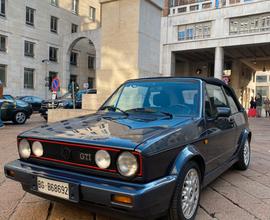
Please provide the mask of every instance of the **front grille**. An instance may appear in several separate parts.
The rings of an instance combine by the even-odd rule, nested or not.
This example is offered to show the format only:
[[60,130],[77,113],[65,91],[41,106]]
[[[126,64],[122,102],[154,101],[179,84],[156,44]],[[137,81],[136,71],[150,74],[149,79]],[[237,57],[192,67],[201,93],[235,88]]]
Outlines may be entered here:
[[[57,141],[36,139],[37,138],[27,138],[27,139],[32,147],[33,141],[38,141],[42,143],[44,151],[43,157],[37,157],[32,154],[29,160],[34,162],[43,161],[48,164],[51,162],[57,166],[65,165],[66,167],[70,167],[70,170],[78,170],[81,166],[81,172],[92,172],[97,171],[95,172],[101,171],[113,174],[114,173],[118,173],[116,162],[118,157],[122,152],[122,150],[113,148],[98,146],[89,145],[85,144],[69,143]],[[102,169],[97,166],[95,162],[95,153],[100,150],[106,150],[110,154],[111,158],[111,165],[106,169]],[[143,168],[142,160],[142,156],[139,152],[130,151],[137,158],[139,166],[138,172],[136,176],[141,178],[143,174],[142,166]],[[18,144],[21,139],[22,138],[18,138]]]
[[[116,161],[119,154],[120,150],[105,148],[98,147],[94,146],[82,145],[67,143],[63,143],[47,141],[41,141],[43,145],[44,149],[44,154],[40,159],[32,155],[33,158],[50,161],[54,162],[61,163],[68,165],[81,167],[98,170],[102,170],[108,172],[117,172]],[[111,159],[111,166],[106,169],[101,169],[96,165],[95,160],[95,153],[100,149],[105,149],[110,153]]]

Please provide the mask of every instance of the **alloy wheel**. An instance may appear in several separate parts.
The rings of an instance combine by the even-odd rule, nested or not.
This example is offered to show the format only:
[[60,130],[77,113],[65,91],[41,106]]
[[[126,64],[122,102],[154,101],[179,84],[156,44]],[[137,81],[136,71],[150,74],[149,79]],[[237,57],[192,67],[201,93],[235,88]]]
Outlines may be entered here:
[[19,112],[17,113],[15,119],[16,117],[16,122],[20,124],[24,123],[24,122],[26,118],[26,117],[25,113],[21,112]]
[[183,214],[186,219],[190,219],[194,214],[197,208],[198,202],[199,201],[200,185],[199,175],[196,169],[192,168],[193,169],[190,169],[185,178],[182,189],[182,194],[181,207]]
[[250,149],[249,142],[247,139],[244,146],[243,154],[245,155],[243,155],[244,159],[244,162],[246,166],[248,166],[250,159]]

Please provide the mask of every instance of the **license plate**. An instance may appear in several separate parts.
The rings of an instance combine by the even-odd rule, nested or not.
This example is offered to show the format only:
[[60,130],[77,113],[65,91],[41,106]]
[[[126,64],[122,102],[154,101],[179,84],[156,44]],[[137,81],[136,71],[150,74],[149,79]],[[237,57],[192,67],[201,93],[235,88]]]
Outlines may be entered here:
[[57,197],[65,199],[69,199],[69,184],[64,182],[56,181],[40,177],[37,177],[37,188],[39,192]]

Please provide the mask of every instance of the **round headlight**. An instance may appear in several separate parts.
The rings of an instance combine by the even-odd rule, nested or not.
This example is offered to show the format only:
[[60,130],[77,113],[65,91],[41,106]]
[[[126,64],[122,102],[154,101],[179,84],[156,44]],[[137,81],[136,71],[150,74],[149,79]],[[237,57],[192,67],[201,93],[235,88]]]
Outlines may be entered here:
[[95,161],[98,167],[103,169],[107,169],[110,165],[111,163],[111,159],[110,155],[107,151],[103,150],[100,150],[96,152],[95,157]]
[[31,154],[31,150],[29,142],[25,139],[24,139],[20,141],[19,144],[19,153],[20,157],[24,159],[28,159],[29,158]]
[[43,155],[43,146],[40,142],[36,141],[32,144],[32,150],[34,155],[38,157],[44,156]]
[[118,157],[117,162],[117,167],[120,174],[124,176],[129,177],[134,176],[138,169],[138,164],[137,160],[135,156],[129,152],[124,152]]

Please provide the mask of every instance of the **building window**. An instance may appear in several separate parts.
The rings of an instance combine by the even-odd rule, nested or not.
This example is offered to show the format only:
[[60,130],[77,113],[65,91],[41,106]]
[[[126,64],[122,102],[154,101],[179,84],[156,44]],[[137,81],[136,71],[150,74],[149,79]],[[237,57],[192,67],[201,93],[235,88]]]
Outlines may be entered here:
[[49,50],[49,60],[55,62],[57,62],[58,58],[57,60],[58,56],[57,57],[58,53],[58,48],[50,47]]
[[96,80],[92,77],[88,77],[88,83],[89,87],[87,88],[92,89],[94,88],[94,80]]
[[50,0],[50,4],[54,6],[57,6],[58,8],[58,0]]
[[88,69],[94,69],[95,67],[95,57],[91,56],[88,56]]
[[230,30],[229,30],[231,35],[238,34],[244,34],[257,32],[261,32],[270,31],[270,13],[264,13],[266,14],[247,16],[238,18],[234,18],[230,19]]
[[257,75],[256,78],[256,82],[261,83],[266,83],[267,81],[267,75]]
[[194,5],[190,6],[190,11],[195,11],[199,10],[199,5]]
[[5,17],[6,13],[6,0],[0,0],[0,16],[1,16]]
[[205,22],[203,23],[199,23],[187,25],[182,25],[178,26],[178,40],[181,41],[185,40],[202,39],[211,37],[211,22]]
[[77,61],[78,53],[74,52],[71,52],[70,59],[70,64],[76,66],[77,66]]
[[6,86],[6,74],[7,66],[5,65],[0,64],[0,79],[4,86]]
[[72,12],[76,14],[78,14],[78,8],[79,0],[72,0]]
[[33,42],[25,41],[24,55],[30,57],[34,57],[34,44]]
[[269,87],[267,86],[257,86],[256,88],[256,92],[257,94],[261,94],[262,96],[262,97],[266,98],[264,97],[269,97]]
[[34,26],[34,15],[35,9],[29,8],[31,7],[26,7],[26,24],[33,26]]
[[29,89],[33,89],[34,87],[34,69],[26,68],[24,68],[24,88]]
[[0,35],[0,51],[5,52],[7,51],[7,37],[6,36]]
[[78,25],[74,24],[72,24],[71,27],[71,33],[77,33],[78,31]]
[[96,8],[90,6],[89,9],[89,18],[93,21],[97,20],[96,19]]
[[70,82],[72,82],[76,83],[77,81],[77,75],[72,75],[71,73],[70,78]]
[[51,32],[56,33],[57,33],[58,25],[58,18],[53,16],[51,16],[51,20],[50,25]]

